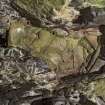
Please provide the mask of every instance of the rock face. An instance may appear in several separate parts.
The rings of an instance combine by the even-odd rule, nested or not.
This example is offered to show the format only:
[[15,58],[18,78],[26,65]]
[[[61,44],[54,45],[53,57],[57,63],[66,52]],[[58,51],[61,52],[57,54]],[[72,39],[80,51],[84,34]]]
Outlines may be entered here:
[[[96,25],[94,24],[98,25],[105,24],[104,18],[105,16],[105,9],[104,8],[100,8],[96,6],[87,6],[89,7],[82,8],[80,9],[80,13],[79,17],[75,20],[74,19],[74,23],[82,24],[86,24],[84,25],[88,24],[92,24]],[[86,17],[88,18],[85,18]]]
[[0,3],[0,16],[5,16],[9,19],[14,19],[15,17],[15,19],[20,17],[17,11],[10,6],[10,2],[13,0],[1,0]]
[[[42,104],[49,105],[98,105],[105,104],[104,100],[105,96],[105,86],[102,86],[105,82],[103,78],[105,77],[104,72],[105,74],[104,47],[104,35],[100,36],[100,32],[102,33],[98,28],[93,26],[94,23],[99,25],[104,23],[104,14],[105,16],[104,8],[100,8],[96,6],[91,6],[90,1],[87,3],[83,0],[77,1],[79,0],[1,0],[0,5],[0,105],[40,105]],[[90,24],[92,27],[89,27]]]
[[7,47],[8,45],[8,35],[7,37],[8,30],[7,23],[4,21],[6,20],[1,17],[0,20],[0,46],[3,47]]

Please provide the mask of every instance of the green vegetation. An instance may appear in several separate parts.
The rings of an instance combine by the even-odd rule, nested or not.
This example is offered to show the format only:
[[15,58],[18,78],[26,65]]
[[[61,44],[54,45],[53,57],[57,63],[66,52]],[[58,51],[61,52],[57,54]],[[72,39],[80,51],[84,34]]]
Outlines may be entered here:
[[87,2],[92,3],[94,5],[102,7],[105,7],[105,0],[87,0]]
[[63,4],[64,6],[64,1],[66,0],[16,0],[16,2],[19,6],[23,8],[29,12],[34,14],[35,16],[44,17],[51,15],[53,7],[54,8],[59,9]]

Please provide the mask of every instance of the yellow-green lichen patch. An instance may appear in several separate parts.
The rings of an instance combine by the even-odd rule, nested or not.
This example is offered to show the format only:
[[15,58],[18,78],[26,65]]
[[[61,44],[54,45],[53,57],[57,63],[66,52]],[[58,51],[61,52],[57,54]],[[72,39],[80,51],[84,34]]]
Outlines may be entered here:
[[88,2],[92,4],[93,5],[94,5],[98,7],[104,7],[105,5],[105,0],[88,0]]
[[97,96],[101,96],[105,98],[105,79],[99,79],[101,80],[97,80],[95,83],[95,87],[94,92]]

